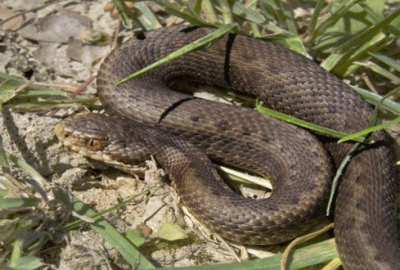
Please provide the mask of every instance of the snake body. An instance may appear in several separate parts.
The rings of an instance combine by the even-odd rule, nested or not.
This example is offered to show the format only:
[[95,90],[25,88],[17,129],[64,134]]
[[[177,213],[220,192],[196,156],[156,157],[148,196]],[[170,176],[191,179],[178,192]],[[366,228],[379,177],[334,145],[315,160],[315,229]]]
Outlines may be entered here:
[[[246,244],[268,244],[286,241],[303,232],[324,216],[333,168],[339,164],[351,148],[351,143],[338,144],[331,138],[321,135],[311,136],[308,132],[259,114],[250,109],[202,100],[181,92],[174,92],[169,87],[174,80],[187,80],[253,95],[263,99],[270,107],[304,120],[342,132],[351,133],[365,128],[372,108],[343,82],[308,59],[280,46],[248,37],[230,34],[208,46],[174,60],[154,70],[118,86],[116,82],[180,48],[210,33],[213,29],[181,26],[173,26],[146,33],[126,42],[107,57],[100,68],[97,80],[99,97],[108,114],[119,117],[113,118],[93,114],[65,120],[56,130],[61,141],[73,149],[93,158],[107,160],[118,167],[122,164],[136,162],[153,155],[171,177],[181,199],[197,217],[213,230],[228,239]],[[400,269],[400,255],[396,224],[396,177],[385,132],[379,131],[372,134],[374,145],[363,145],[354,156],[342,176],[337,195],[334,215],[336,243],[344,269]],[[272,179],[274,190],[270,198],[258,200],[243,198],[225,186],[203,151],[214,160],[265,175]],[[79,141],[67,142],[72,134],[79,137]],[[91,146],[83,151],[81,144]],[[85,137],[89,133],[92,139]]]

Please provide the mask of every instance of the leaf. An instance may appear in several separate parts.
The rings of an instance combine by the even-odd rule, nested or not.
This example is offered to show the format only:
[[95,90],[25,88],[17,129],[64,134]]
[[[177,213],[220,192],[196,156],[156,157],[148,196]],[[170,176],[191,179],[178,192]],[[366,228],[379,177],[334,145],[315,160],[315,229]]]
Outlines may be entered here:
[[132,23],[129,17],[125,11],[125,9],[121,1],[122,0],[112,0],[112,1],[120,16],[121,21],[125,28],[130,29],[132,28]]
[[136,229],[131,229],[133,230],[129,230],[124,233],[125,237],[136,246],[138,247],[139,246],[146,242],[146,240],[144,236],[143,235],[140,230]]
[[162,239],[169,241],[175,241],[185,239],[187,238],[187,235],[185,231],[179,225],[170,223],[166,223],[159,227],[159,228],[156,234],[156,236]]
[[[376,105],[380,103],[383,98],[383,97],[370,91],[361,88],[356,86],[350,86],[358,93],[367,101],[371,104]],[[387,99],[386,99],[382,102],[380,107],[385,109],[397,115],[400,115],[400,106],[397,102]],[[400,87],[398,87],[394,90],[400,89]]]
[[377,13],[382,13],[384,9],[385,5],[385,1],[368,0],[366,0],[366,4],[373,10]]
[[147,31],[155,29],[162,27],[160,23],[158,22],[157,18],[152,11],[146,4],[145,2],[135,2],[134,5],[140,12],[140,15],[137,16],[137,20],[142,24]]
[[0,107],[5,103],[7,102],[17,95],[15,91],[19,86],[20,84],[17,82],[13,80],[6,80],[0,84]]
[[45,264],[43,263],[42,263],[40,258],[33,256],[24,256],[17,259],[12,262],[12,269],[17,270],[30,270],[35,269]]
[[[349,34],[357,32],[362,26],[365,28],[365,24],[360,24],[353,16],[355,15],[349,15],[348,11],[351,10],[354,12],[355,5],[362,0],[351,0],[349,1],[343,1],[337,4],[333,4],[332,12],[327,16],[325,20],[320,22],[312,34],[314,39],[323,36],[327,34],[333,36],[332,33],[345,33]],[[318,42],[324,45],[327,40],[326,38],[324,42]],[[349,27],[349,21],[351,21],[350,26],[350,30]],[[362,17],[358,19],[363,19]]]
[[189,14],[187,10],[186,12],[181,11],[182,7],[171,1],[167,0],[155,0],[155,2],[162,6],[165,12],[171,15],[173,15],[183,19],[184,20],[194,25],[203,26],[212,26],[212,24],[211,23],[207,23],[202,20],[200,16],[198,16],[195,14]]
[[399,63],[393,59],[387,56],[381,54],[377,54],[371,53],[369,54],[373,56],[373,57],[379,60],[387,65],[391,67],[399,72],[400,72],[400,63]]
[[5,198],[0,200],[0,210],[3,210],[11,208],[20,207],[27,207],[36,206],[40,201],[40,199],[34,198]]
[[391,80],[397,84],[400,84],[400,78],[376,64],[370,61],[367,61],[363,62],[353,62],[357,65],[360,65],[370,69],[379,74]]

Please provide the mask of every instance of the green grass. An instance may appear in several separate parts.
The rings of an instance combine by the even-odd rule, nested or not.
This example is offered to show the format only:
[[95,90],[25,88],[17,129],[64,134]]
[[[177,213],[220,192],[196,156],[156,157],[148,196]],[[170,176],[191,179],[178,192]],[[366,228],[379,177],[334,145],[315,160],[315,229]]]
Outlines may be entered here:
[[[176,16],[192,24],[219,28],[216,33],[207,39],[191,45],[190,49],[207,44],[235,26],[237,32],[278,43],[307,56],[310,51],[314,59],[318,59],[324,68],[354,84],[353,88],[369,102],[390,113],[389,121],[381,125],[368,127],[363,131],[346,138],[359,141],[371,131],[383,128],[399,123],[400,106],[389,97],[384,100],[383,96],[392,90],[398,90],[400,82],[400,65],[397,61],[400,53],[396,45],[400,36],[400,8],[384,11],[383,1],[347,0],[326,4],[325,0],[307,1],[278,1],[274,0],[242,1],[214,0],[192,1],[178,0],[171,2],[167,0],[157,0],[163,11],[156,14],[143,2],[137,2],[133,5],[136,10],[134,18],[128,18],[122,2],[114,0],[125,26],[130,28],[134,22],[146,31],[161,27],[161,18]],[[0,191],[0,231],[1,269],[33,269],[41,265],[42,261],[38,255],[49,238],[49,231],[37,229],[40,221],[35,214],[43,212],[48,213],[54,210],[51,203],[53,199],[46,191],[49,187],[48,181],[28,164],[4,151],[0,137],[0,165],[4,176],[9,182],[3,182]],[[7,74],[0,74],[0,105],[2,109],[7,109],[31,111],[62,108],[72,103],[79,103],[90,107],[98,101],[95,97],[80,95],[71,100],[65,92],[33,84],[20,91],[16,91],[24,82]],[[75,228],[86,222],[107,241],[116,248],[131,266],[136,269],[149,269],[154,267],[147,259],[138,252],[135,246],[103,219],[100,215],[121,206],[119,205],[102,213],[95,213],[86,205],[59,188],[56,193],[66,207],[80,215],[80,220],[58,224],[56,231],[61,232]],[[288,269],[302,269],[331,260],[338,257],[333,239],[329,239],[322,242],[302,247],[294,252]],[[281,253],[268,258],[252,261],[212,266],[185,267],[179,269],[280,269]],[[309,15],[309,22],[305,23],[294,17],[293,9],[299,7],[314,7],[314,13]],[[30,181],[24,182],[13,177],[10,172],[9,163],[15,164],[30,176]],[[284,115],[278,114],[283,120],[301,125],[297,120]],[[383,85],[377,94],[366,88],[372,85]],[[335,134],[341,139],[348,134]],[[179,57],[182,52],[177,52],[175,57]]]

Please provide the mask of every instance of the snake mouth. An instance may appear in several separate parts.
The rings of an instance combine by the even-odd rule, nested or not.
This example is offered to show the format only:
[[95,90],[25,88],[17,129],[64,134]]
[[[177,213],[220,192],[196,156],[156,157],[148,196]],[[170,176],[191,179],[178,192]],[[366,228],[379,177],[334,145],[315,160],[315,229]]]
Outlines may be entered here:
[[98,125],[103,116],[96,114],[89,113],[74,116],[59,122],[55,127],[54,131],[60,142],[67,148],[79,154],[91,159],[99,161],[109,166],[123,171],[129,174],[135,175],[142,174],[144,170],[143,166],[139,166],[135,164],[127,163],[120,160],[114,155],[111,154],[107,149],[110,144],[109,137],[105,134],[103,134],[96,129],[88,129],[88,126]]

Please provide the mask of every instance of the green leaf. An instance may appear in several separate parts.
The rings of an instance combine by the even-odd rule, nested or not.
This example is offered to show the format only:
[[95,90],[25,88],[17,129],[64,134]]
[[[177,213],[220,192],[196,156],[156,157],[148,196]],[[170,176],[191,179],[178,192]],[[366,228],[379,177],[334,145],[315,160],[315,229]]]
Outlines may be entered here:
[[10,175],[10,167],[8,162],[8,158],[7,158],[5,150],[4,152],[2,137],[0,134],[0,166],[3,172],[3,174],[7,174]]
[[166,223],[162,225],[161,225],[155,235],[160,238],[169,241],[175,241],[185,239],[187,238],[187,235],[184,229],[182,229],[179,225],[170,223]]
[[292,15],[293,9],[290,5],[287,0],[279,0],[281,1],[277,1],[279,5],[280,6],[279,11],[281,11],[284,19],[286,23],[287,27],[289,31],[290,32],[297,36],[298,34],[296,24],[294,19]]
[[[361,88],[356,86],[350,86],[358,93],[367,101],[371,104],[373,105],[377,105],[382,101],[383,97],[370,91]],[[400,115],[400,104],[394,101],[388,99],[384,99],[380,107],[381,107],[397,115]],[[400,89],[400,87],[398,87],[394,90]]]
[[[391,22],[400,15],[400,7],[398,7],[390,14],[386,17],[377,22],[372,26],[365,29],[356,34],[351,36],[349,40],[338,46],[336,46],[335,51],[339,53],[343,53],[342,57],[342,61],[346,62],[346,67],[353,61],[363,59],[360,57],[364,54],[367,58],[369,56],[368,53],[371,48],[375,48],[376,44],[380,43],[386,38],[386,34],[382,33],[382,28],[387,27],[390,22]],[[345,69],[347,68],[340,67],[338,74],[345,74]],[[352,58],[352,61],[347,59]]]
[[135,8],[139,10],[140,14],[136,17],[135,17],[140,23],[147,31],[155,29],[162,27],[157,18],[152,11],[147,5],[145,2],[135,2],[134,4]]
[[202,12],[203,10],[204,17],[206,21],[212,24],[216,24],[218,23],[218,19],[213,3],[210,1],[212,0],[203,0],[201,4]]
[[376,64],[372,62],[368,61],[364,62],[355,62],[355,64],[366,67],[379,74],[398,84],[400,84],[400,78],[396,76],[392,73],[388,71]]
[[124,233],[124,236],[136,246],[138,247],[139,246],[146,242],[146,240],[144,236],[143,235],[140,230],[136,229],[132,229],[127,231]]
[[3,198],[5,199],[0,199],[0,210],[4,210],[12,208],[21,207],[29,207],[36,206],[40,201],[40,199],[34,198]]
[[17,95],[18,94],[14,91],[21,85],[19,83],[13,80],[6,80],[0,84],[0,107],[5,103],[7,102]]
[[[31,166],[21,159],[18,158],[10,153],[6,152],[5,151],[6,157],[7,155],[8,160],[12,162],[20,168],[25,172],[31,176],[38,184],[38,186],[43,186],[46,184],[47,180],[38,172]],[[46,197],[45,193],[41,195],[43,195]],[[36,190],[39,192],[40,192],[40,190]]]
[[124,5],[122,4],[122,0],[112,0],[112,1],[120,16],[121,21],[125,28],[130,29],[132,28],[132,23],[129,17],[125,11]]
[[380,14],[383,12],[385,5],[385,1],[370,0],[366,0],[366,5],[368,6],[377,13],[381,13]]
[[[51,97],[56,96],[69,97],[70,94],[66,92],[59,90],[41,86],[37,85],[35,83],[30,85],[20,92],[17,94],[22,95],[25,97],[38,97],[38,96],[42,97],[47,96]],[[5,80],[11,80],[17,82],[19,86],[25,83],[26,81],[14,76],[12,76],[6,73],[1,73],[0,71],[0,79]]]
[[389,66],[396,70],[396,71],[400,72],[400,63],[399,63],[393,59],[387,56],[381,54],[377,54],[371,53],[369,54],[373,56],[373,57],[379,60]]
[[39,268],[39,267],[44,265],[44,263],[42,263],[40,258],[33,256],[24,256],[17,259],[12,262],[12,268],[10,269],[19,270],[30,270]]
[[229,24],[233,23],[233,15],[231,9],[230,2],[229,4],[228,0],[216,0],[219,6],[219,11],[221,12],[223,19],[224,24]]
[[196,14],[193,14],[186,11],[186,12],[181,11],[182,7],[168,0],[154,0],[154,3],[155,2],[162,6],[165,12],[169,14],[174,15],[194,25],[203,26],[213,26],[213,24],[211,23],[204,22],[201,17]]
[[379,33],[369,39],[359,46],[355,47],[352,49],[341,55],[341,58],[334,72],[342,76],[347,76],[356,70],[360,66],[352,63],[359,60],[367,58],[372,50],[376,50],[380,44],[384,43],[386,36],[384,33]]
[[343,54],[333,53],[326,58],[326,59],[321,62],[320,66],[324,68],[325,70],[330,71],[337,65],[342,58],[343,56]]
[[[334,9],[330,12],[329,16],[327,16],[325,20],[318,25],[313,33],[313,39],[317,38],[319,36],[328,32],[327,29],[331,27],[335,30],[332,31],[338,31],[343,32],[336,28],[339,27],[341,26],[336,23],[339,21],[343,23],[343,24],[347,23],[343,19],[345,14],[356,4],[363,0],[352,0],[348,1],[341,1],[341,3],[336,5],[333,5]],[[335,25],[336,27],[335,29],[334,27]]]
[[325,2],[324,0],[317,0],[317,2],[315,6],[314,11],[311,18],[308,28],[308,32],[311,36],[315,30],[316,25],[321,11],[324,6]]

